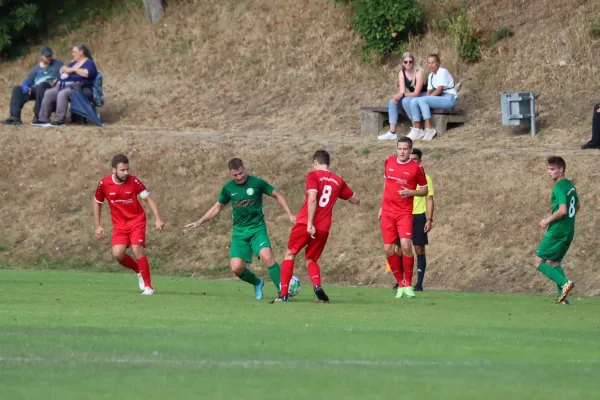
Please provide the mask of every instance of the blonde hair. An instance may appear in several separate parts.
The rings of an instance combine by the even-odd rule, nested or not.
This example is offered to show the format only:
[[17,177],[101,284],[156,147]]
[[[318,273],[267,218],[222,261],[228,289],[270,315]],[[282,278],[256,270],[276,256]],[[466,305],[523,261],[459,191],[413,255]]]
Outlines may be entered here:
[[[416,88],[418,72],[422,72],[423,70],[417,63],[414,54],[410,52],[406,52],[402,54],[401,61],[402,59],[401,71],[404,73],[406,70],[404,63],[403,63],[405,59],[409,58],[413,60],[414,75],[412,80],[411,81],[411,85]],[[423,72],[423,77],[425,81],[425,74]],[[425,82],[424,83],[425,88],[426,86],[426,82]]]

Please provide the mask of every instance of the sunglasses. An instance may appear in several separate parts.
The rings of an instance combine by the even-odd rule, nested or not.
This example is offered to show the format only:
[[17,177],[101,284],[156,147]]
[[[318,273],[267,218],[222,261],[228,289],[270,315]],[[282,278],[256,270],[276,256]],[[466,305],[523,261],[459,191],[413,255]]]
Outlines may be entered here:
[[412,64],[415,62],[411,60],[409,61],[403,61],[403,64]]

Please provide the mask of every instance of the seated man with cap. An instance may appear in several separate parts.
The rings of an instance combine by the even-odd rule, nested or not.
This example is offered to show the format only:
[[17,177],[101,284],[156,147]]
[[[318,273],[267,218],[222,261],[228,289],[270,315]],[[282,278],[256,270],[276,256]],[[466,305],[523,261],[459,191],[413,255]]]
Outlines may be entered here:
[[53,58],[53,52],[50,47],[44,46],[41,50],[40,62],[35,65],[30,73],[20,86],[15,87],[12,93],[10,107],[10,117],[6,120],[0,122],[5,125],[22,125],[21,114],[22,109],[27,101],[35,100],[34,113],[34,123],[38,121],[42,101],[45,91],[56,81],[59,76],[59,69],[63,66],[63,62]]

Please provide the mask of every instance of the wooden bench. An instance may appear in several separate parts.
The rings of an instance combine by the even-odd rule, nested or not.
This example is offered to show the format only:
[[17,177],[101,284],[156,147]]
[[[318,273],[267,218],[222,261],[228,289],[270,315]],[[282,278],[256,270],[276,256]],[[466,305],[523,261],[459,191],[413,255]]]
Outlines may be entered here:
[[[385,122],[389,120],[387,107],[361,107],[361,135],[371,135],[381,133]],[[432,123],[437,132],[438,137],[446,132],[448,123],[462,123],[466,122],[466,116],[462,109],[431,109],[432,115]],[[399,112],[399,120],[402,119],[408,122],[408,116],[403,112]]]

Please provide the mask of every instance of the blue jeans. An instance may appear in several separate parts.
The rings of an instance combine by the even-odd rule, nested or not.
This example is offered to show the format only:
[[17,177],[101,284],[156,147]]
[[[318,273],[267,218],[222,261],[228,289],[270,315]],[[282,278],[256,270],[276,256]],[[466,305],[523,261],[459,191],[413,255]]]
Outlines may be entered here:
[[[387,104],[389,119],[389,123],[396,125],[398,122],[398,108],[399,104],[395,104],[392,98]],[[418,97],[406,97],[406,96],[401,99],[400,104],[406,113],[410,120],[412,120],[411,115],[411,110],[410,106],[412,101],[418,99]],[[421,92],[419,97],[426,96],[426,93]]]
[[411,117],[414,122],[420,122],[420,115],[425,120],[431,119],[431,108],[438,109],[451,109],[456,107],[456,96],[448,94],[445,95],[437,96],[429,96],[419,97],[417,100],[410,103]]
[[411,107],[411,106],[414,101],[417,105],[418,103],[418,98],[426,96],[426,92],[422,92],[416,97],[404,97],[402,100],[402,106],[406,113],[410,121],[413,121]]

